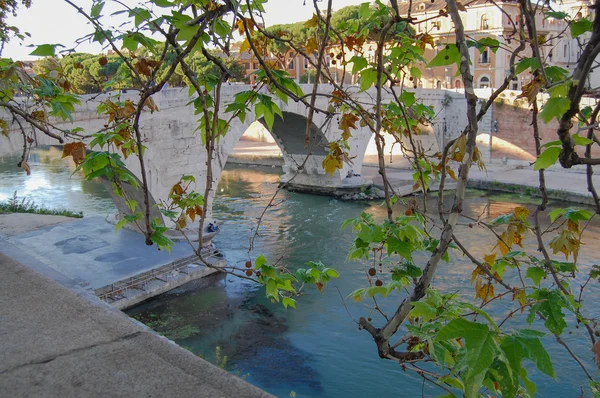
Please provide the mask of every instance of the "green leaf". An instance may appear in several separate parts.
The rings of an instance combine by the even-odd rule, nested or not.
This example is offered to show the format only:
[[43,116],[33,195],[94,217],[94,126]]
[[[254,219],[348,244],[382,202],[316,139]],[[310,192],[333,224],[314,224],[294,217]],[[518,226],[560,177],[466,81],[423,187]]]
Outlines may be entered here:
[[437,66],[442,66],[449,65],[460,62],[460,52],[458,48],[455,44],[448,44],[445,49],[441,51],[431,60],[427,66],[429,68]]
[[485,37],[477,41],[482,47],[489,47],[492,52],[495,53],[498,49],[500,45],[500,42],[496,39],[494,39],[489,37]]
[[267,265],[268,263],[265,257],[262,254],[258,256],[255,261],[255,268],[258,268],[264,265]]
[[174,243],[171,239],[164,235],[164,233],[160,231],[156,230],[152,233],[152,234],[150,238],[152,242],[154,242],[159,248],[160,249],[166,249],[170,254],[171,250],[171,249],[174,244]]
[[95,19],[95,18],[99,17],[102,10],[105,4],[104,1],[102,1],[93,5],[91,9],[90,16],[90,17]]
[[225,21],[221,19],[215,21],[214,26],[215,33],[217,33],[221,38],[225,38],[231,31],[231,27],[228,22]]
[[409,316],[414,317],[412,318],[422,317],[424,322],[428,322],[429,321],[437,316],[437,309],[422,301],[410,303],[413,305],[413,309],[410,311]]
[[533,57],[529,58],[525,58],[520,61],[515,67],[515,72],[516,74],[520,74],[529,68],[533,71],[534,71],[539,68],[539,62],[537,58],[536,57]]
[[158,6],[159,7],[165,8],[174,6],[176,4],[167,0],[152,0],[152,3]]
[[55,56],[56,48],[59,47],[64,47],[63,45],[59,44],[44,44],[37,46],[35,50],[30,53],[29,55],[40,56],[44,57],[47,56]]
[[330,278],[339,278],[340,275],[339,272],[331,268],[325,268],[323,272]]
[[586,221],[590,219],[593,215],[594,213],[584,209],[576,210],[578,209],[572,209],[570,208],[565,211],[564,216],[566,218],[574,222],[582,221]]
[[368,66],[368,61],[363,57],[357,56],[353,56],[348,62],[353,64],[352,70],[352,74],[355,74],[361,70]]
[[542,268],[533,266],[527,269],[526,277],[531,278],[534,283],[537,286],[539,286],[541,279],[545,277],[546,273]]
[[552,223],[560,216],[564,214],[565,210],[560,208],[554,210],[549,213],[549,216]]
[[513,218],[513,214],[509,213],[510,214],[504,214],[497,217],[490,221],[489,224],[492,226],[496,226],[509,223]]
[[439,331],[436,337],[436,341],[441,341],[460,338],[464,339],[466,352],[465,359],[468,370],[465,379],[468,382],[484,376],[496,357],[498,352],[498,347],[494,338],[495,334],[491,331],[487,325],[466,320],[461,317],[450,322]]
[[356,302],[362,301],[363,297],[366,292],[366,289],[364,288],[359,288],[349,294],[346,298],[348,298],[352,297],[355,303]]
[[556,140],[554,141],[548,142],[545,144],[541,146],[541,148],[545,148],[555,146],[562,146],[562,142],[560,140]]
[[411,67],[410,70],[410,75],[414,78],[418,79],[421,78],[422,74],[421,70],[417,67]]
[[269,279],[266,284],[266,295],[278,301],[279,301],[279,298],[277,286],[277,282],[273,279]]
[[131,34],[123,37],[123,41],[122,48],[124,48],[132,52],[134,52],[137,50],[139,43],[135,38],[135,34]]
[[550,357],[548,353],[545,349],[540,339],[544,334],[536,330],[524,329],[515,331],[512,335],[506,337],[502,343],[501,347],[513,369],[516,373],[520,373],[521,365],[521,361],[525,358],[529,359],[536,364],[537,368],[544,373],[552,377],[556,377]]
[[293,299],[289,297],[284,297],[282,300],[283,307],[287,309],[289,307],[296,308],[296,301]]
[[550,147],[540,154],[534,165],[534,170],[546,169],[550,166],[556,163],[561,152],[562,148],[560,147]]
[[592,21],[584,18],[577,21],[571,21],[570,24],[570,28],[572,37],[575,38],[587,32],[588,32],[592,31],[593,25]]
[[551,81],[556,82],[560,81],[564,79],[568,76],[569,71],[565,69],[557,66],[549,66],[545,68],[546,75]]
[[407,107],[409,107],[413,105],[416,101],[414,92],[404,91],[403,91],[401,95],[401,97],[403,104]]
[[577,134],[575,134],[571,136],[575,142],[576,145],[585,146],[593,143],[594,141],[590,139],[583,137]]
[[550,11],[545,13],[546,17],[546,19],[549,18],[554,18],[560,20],[564,20],[569,15],[566,13],[561,11],[561,12]]
[[377,80],[377,71],[371,68],[369,69],[364,69],[360,74],[360,91],[364,91],[369,89]]
[[393,236],[387,240],[387,246],[388,256],[395,252],[401,256],[408,260],[412,260],[412,245],[409,243],[399,239]]
[[562,293],[558,289],[550,291],[546,289],[538,289],[529,296],[538,301],[530,310],[530,316],[527,321],[531,324],[535,318],[536,313],[539,312],[545,317],[545,325],[548,329],[548,330],[557,335],[561,334],[567,326],[567,324],[564,319],[565,316],[562,310],[567,304],[567,302],[563,297]]

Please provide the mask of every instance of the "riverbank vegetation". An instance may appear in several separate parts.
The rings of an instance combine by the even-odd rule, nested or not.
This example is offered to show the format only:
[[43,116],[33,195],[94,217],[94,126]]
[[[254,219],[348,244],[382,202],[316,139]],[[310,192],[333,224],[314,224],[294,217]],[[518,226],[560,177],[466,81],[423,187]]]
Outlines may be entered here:
[[80,212],[75,212],[64,209],[49,209],[42,206],[38,205],[32,200],[25,197],[21,198],[20,199],[15,191],[12,197],[5,201],[0,201],[0,214],[17,213],[23,213],[62,216],[76,218],[82,218],[83,214]]
[[[600,330],[589,287],[598,283],[600,268],[595,264],[578,262],[586,227],[600,211],[600,200],[591,176],[600,159],[595,158],[600,105],[581,107],[581,99],[592,92],[586,84],[600,50],[600,0],[573,16],[552,2],[514,1],[517,13],[507,16],[505,37],[466,35],[464,14],[471,5],[454,0],[434,1],[436,11],[423,20],[413,16],[424,3],[391,1],[366,3],[339,20],[332,17],[332,1],[313,1],[314,16],[300,26],[263,29],[264,0],[151,0],[134,8],[108,0],[95,0],[88,11],[67,0],[91,26],[87,39],[103,44],[114,55],[82,58],[55,44],[39,44],[31,54],[47,57],[33,77],[23,72],[21,63],[3,57],[0,63],[3,84],[0,105],[10,117],[1,121],[4,132],[23,136],[22,168],[26,171],[31,127],[65,144],[64,150],[89,177],[106,177],[131,209],[122,219],[139,227],[148,244],[168,249],[171,244],[164,221],[169,219],[182,234],[190,221],[199,220],[197,238],[202,243],[211,192],[216,188],[212,168],[219,142],[236,119],[262,118],[269,129],[282,114],[275,99],[305,105],[307,160],[315,143],[310,132],[316,114],[326,115],[326,122],[317,128],[337,130],[321,166],[332,176],[350,162],[349,139],[357,129],[367,129],[375,138],[385,190],[386,220],[379,222],[366,213],[343,224],[357,233],[347,259],[365,263],[364,286],[348,294],[349,301],[369,302],[370,310],[354,322],[373,342],[373,353],[436,386],[443,395],[475,397],[480,395],[531,396],[537,390],[529,375],[533,369],[558,378],[546,346],[554,343],[564,352],[559,361],[571,361],[589,380],[586,391],[600,392],[597,373],[583,357],[600,356]],[[530,102],[531,130],[523,132],[535,141],[541,198],[533,213],[523,206],[494,219],[462,216],[470,167],[486,167],[476,144],[478,124],[495,100],[516,78],[527,76],[520,96]],[[159,112],[151,97],[175,79],[189,88],[191,106],[199,118],[196,134],[208,160],[204,176],[183,176],[173,186],[168,200],[159,204],[163,219],[150,217],[149,182],[141,122],[144,112]],[[343,266],[335,270],[316,259],[297,271],[253,251],[253,240],[261,237],[259,218],[245,265],[229,264],[223,271],[265,285],[266,296],[286,307],[301,306],[300,291],[311,286],[321,291],[332,278],[343,277]],[[415,90],[425,70],[441,67],[455,72],[464,88],[464,130],[437,153],[428,154],[414,142],[420,125],[435,123],[436,110],[424,103]],[[426,201],[408,201],[399,215],[392,206],[400,200],[386,177],[384,132],[390,133],[412,164],[416,189],[426,190],[433,179],[440,180],[437,209],[426,209]],[[566,208],[547,212],[545,169],[553,165],[586,168],[595,211]],[[107,121],[99,131],[57,127],[52,120],[69,120],[80,101],[77,92],[87,92],[86,83],[105,91],[121,77],[131,78],[140,94],[134,101],[113,96],[99,104],[97,113]],[[471,260],[471,298],[437,291],[431,284],[441,263],[449,261],[450,250]],[[227,54],[235,42],[257,62],[256,83],[223,104],[220,89],[237,75],[234,67],[215,55],[214,49]],[[488,100],[479,101],[471,67],[479,60],[493,53],[508,59],[508,68]],[[316,82],[308,93],[272,59],[273,51],[287,54],[290,49],[314,69],[314,81],[330,84],[324,92]],[[551,64],[552,42],[567,36],[578,45],[579,55],[571,70]],[[492,238],[494,243],[477,253],[468,251],[456,229],[461,222]],[[129,21],[117,29],[108,28],[103,10],[107,3],[119,4]],[[541,143],[538,126],[557,119],[556,141]],[[575,353],[565,336],[579,330],[590,350]],[[428,28],[439,29],[438,21],[454,26],[446,40],[435,40]],[[443,186],[448,178],[457,180],[451,206],[445,206]],[[135,156],[141,171],[139,182],[125,166],[122,157]],[[558,21],[565,29],[541,35],[543,21]],[[385,297],[398,303],[394,311],[386,314],[377,303]],[[487,309],[500,306],[509,310],[503,319],[491,318]],[[140,189],[141,202],[133,201],[125,187],[130,185]],[[524,239],[536,241],[537,251],[529,254],[522,249]],[[370,102],[356,100],[356,92],[369,92]],[[327,107],[317,106],[317,98],[327,98]],[[265,211],[278,204],[276,193]],[[198,57],[209,64],[198,70]],[[203,259],[202,247],[195,245],[196,253]],[[351,84],[338,77],[353,75]],[[17,99],[17,93],[30,99],[24,102]]]

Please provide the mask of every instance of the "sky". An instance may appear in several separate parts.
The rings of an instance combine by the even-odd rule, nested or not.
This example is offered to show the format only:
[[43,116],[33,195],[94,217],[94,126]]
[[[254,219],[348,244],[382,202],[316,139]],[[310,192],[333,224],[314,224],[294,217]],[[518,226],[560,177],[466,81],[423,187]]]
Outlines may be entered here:
[[[31,8],[27,9],[20,7],[17,17],[10,17],[8,23],[19,27],[22,32],[27,32],[32,35],[22,43],[17,39],[13,39],[5,47],[2,53],[2,57],[8,57],[18,60],[33,60],[38,58],[28,54],[34,50],[26,45],[54,44],[61,43],[70,48],[74,45],[76,39],[84,36],[91,31],[90,26],[83,17],[72,7],[61,0],[33,0]],[[313,13],[313,0],[270,0],[265,5],[266,14],[265,18],[266,26],[296,22],[310,19]],[[99,53],[103,49],[96,43],[83,43],[76,48],[80,52]],[[333,9],[336,10],[349,5],[356,5],[365,2],[365,0],[333,0]],[[102,14],[108,15],[119,7],[115,4],[110,4],[112,0],[108,0]],[[73,0],[77,4],[87,11],[91,8],[92,0]],[[124,0],[128,5],[133,6],[141,2],[133,0]],[[123,22],[118,17],[114,17],[112,23],[117,24]],[[319,3],[320,8],[325,8],[327,4],[326,0]]]

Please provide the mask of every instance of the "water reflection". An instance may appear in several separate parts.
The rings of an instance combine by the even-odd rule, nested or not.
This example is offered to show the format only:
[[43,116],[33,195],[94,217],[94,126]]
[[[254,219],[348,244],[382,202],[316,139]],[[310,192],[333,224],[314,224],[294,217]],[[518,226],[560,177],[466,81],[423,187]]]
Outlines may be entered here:
[[104,216],[117,211],[104,185],[97,180],[89,181],[85,180],[82,172],[74,172],[76,167],[70,158],[61,159],[61,149],[56,147],[32,149],[28,163],[31,168],[31,175],[27,176],[25,172],[17,167],[21,154],[0,157],[0,201],[4,201],[12,197],[15,190],[19,198],[25,198],[32,199],[37,205],[52,209],[66,209],[78,212],[82,211],[85,216],[100,215]]

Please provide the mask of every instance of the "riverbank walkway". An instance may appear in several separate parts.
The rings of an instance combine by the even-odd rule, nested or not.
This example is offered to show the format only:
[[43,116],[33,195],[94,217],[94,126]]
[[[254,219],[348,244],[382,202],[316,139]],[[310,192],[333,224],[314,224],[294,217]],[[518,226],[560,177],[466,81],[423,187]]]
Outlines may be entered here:
[[12,258],[0,253],[0,390],[5,397],[168,397],[271,397],[267,393],[207,362],[129,318],[123,313],[80,290],[69,289],[45,277]]

